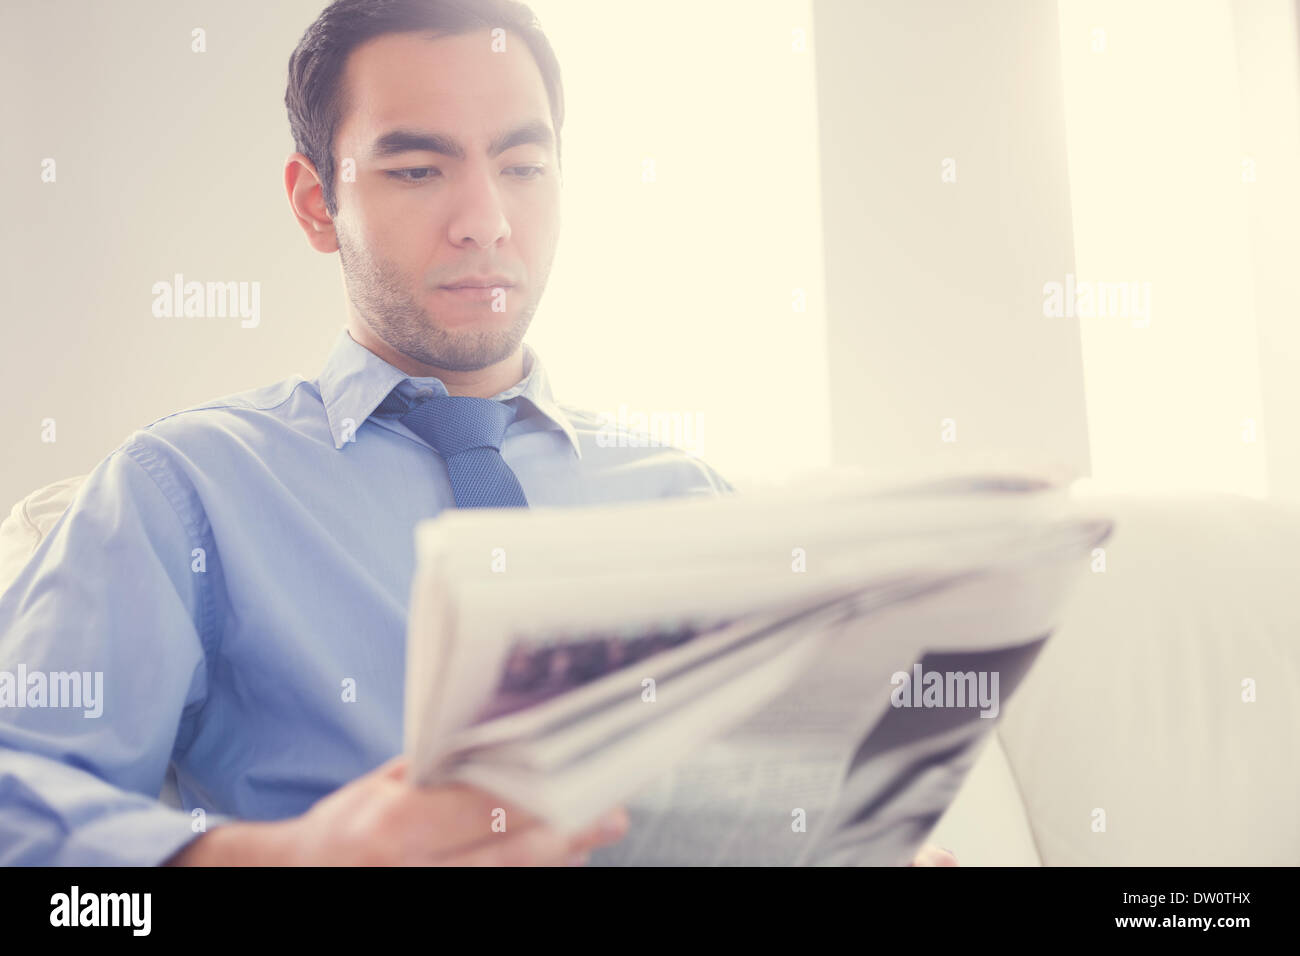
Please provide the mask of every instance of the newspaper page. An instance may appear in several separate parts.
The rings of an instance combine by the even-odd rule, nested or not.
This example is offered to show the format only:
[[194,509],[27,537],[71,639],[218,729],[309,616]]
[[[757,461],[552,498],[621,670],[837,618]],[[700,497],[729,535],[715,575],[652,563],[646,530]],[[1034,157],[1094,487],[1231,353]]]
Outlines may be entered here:
[[[592,853],[592,865],[902,865],[909,861],[957,793],[982,744],[1054,626],[1081,559],[983,575],[953,589],[850,623],[823,648],[821,658],[770,704],[728,734],[691,755],[627,803],[632,826],[623,842]],[[939,700],[926,700],[926,675],[941,675]]]

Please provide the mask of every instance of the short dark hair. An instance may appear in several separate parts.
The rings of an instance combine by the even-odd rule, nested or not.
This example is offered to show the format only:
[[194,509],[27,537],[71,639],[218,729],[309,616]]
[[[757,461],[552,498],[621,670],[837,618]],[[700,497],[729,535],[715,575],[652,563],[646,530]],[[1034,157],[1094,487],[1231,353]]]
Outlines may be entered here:
[[334,0],[307,29],[289,60],[288,79],[285,101],[296,150],[310,158],[320,175],[326,208],[332,217],[338,212],[333,151],[334,134],[346,108],[339,91],[348,54],[367,40],[386,34],[415,32],[457,35],[499,27],[524,39],[542,74],[550,105],[558,160],[564,112],[563,91],[558,61],[531,8],[516,0]]

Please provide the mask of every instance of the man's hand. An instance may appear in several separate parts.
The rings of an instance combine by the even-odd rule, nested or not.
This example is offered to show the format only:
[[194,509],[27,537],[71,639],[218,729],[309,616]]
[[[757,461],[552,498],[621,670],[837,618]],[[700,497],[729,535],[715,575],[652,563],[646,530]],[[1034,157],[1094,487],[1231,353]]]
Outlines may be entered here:
[[959,866],[957,858],[949,851],[934,845],[927,844],[920,849],[909,866]]
[[[191,842],[170,860],[167,865],[455,865],[581,865],[591,849],[618,841],[627,830],[627,814],[619,807],[585,832],[567,836],[485,792],[461,784],[424,789],[408,782],[406,757],[398,757],[319,800],[304,815],[282,821],[237,823],[221,826]],[[499,808],[505,810],[505,832],[491,829]]]

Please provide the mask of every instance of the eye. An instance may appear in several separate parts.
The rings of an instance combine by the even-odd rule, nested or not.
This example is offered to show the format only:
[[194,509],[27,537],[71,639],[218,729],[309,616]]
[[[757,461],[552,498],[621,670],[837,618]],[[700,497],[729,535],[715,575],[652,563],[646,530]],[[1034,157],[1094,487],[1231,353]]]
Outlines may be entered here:
[[415,167],[405,169],[389,170],[385,173],[390,177],[404,182],[415,183],[431,180],[434,174],[440,175],[440,171],[433,167]]
[[524,166],[516,166],[508,168],[511,171],[524,171],[530,173],[535,173],[535,175],[520,175],[516,172],[517,178],[525,180],[531,180],[541,178],[545,173],[545,167],[538,165],[526,165]]

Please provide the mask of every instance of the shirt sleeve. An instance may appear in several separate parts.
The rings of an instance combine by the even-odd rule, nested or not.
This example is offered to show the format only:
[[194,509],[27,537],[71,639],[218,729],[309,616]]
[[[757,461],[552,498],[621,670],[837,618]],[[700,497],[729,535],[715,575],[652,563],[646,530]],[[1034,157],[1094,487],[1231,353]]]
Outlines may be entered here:
[[[138,438],[117,449],[88,476],[74,500],[0,598],[0,865],[146,865],[162,863],[199,834],[191,813],[164,806],[157,798],[182,727],[206,699],[206,643],[216,633],[210,579],[212,564],[211,535],[196,501],[149,443]],[[203,830],[228,821],[223,816],[208,814]]]

